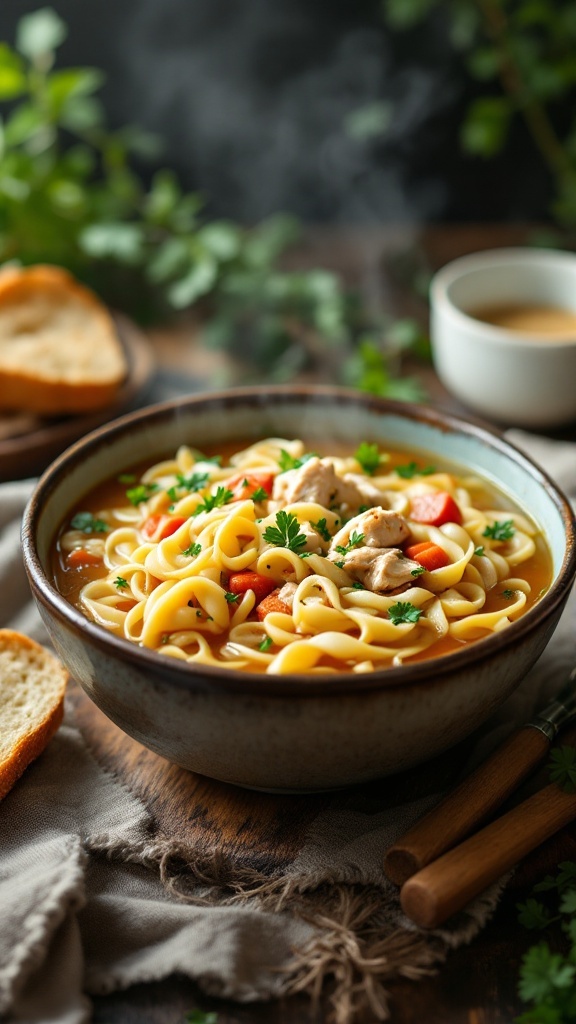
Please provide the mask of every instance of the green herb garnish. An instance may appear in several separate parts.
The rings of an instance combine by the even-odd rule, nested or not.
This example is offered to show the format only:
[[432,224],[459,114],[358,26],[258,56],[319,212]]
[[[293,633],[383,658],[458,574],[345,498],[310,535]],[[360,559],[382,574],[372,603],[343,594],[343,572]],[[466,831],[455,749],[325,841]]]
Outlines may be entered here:
[[359,582],[355,582],[352,584],[352,588],[358,590],[364,590],[366,589],[364,585]]
[[326,518],[322,518],[317,522],[310,521],[310,525],[319,533],[323,540],[329,542],[331,539],[331,535],[327,527],[327,523]]
[[346,546],[338,545],[334,549],[339,553],[345,555],[347,554],[364,541],[364,534],[360,534],[355,531],[354,530],[350,536],[349,542]]
[[263,533],[263,537],[266,542],[275,546],[285,547],[298,554],[300,548],[304,547],[306,543],[306,536],[300,532],[300,525],[297,519],[293,514],[280,510],[275,516],[276,526],[267,526]]
[[218,1024],[218,1013],[214,1011],[207,1012],[196,1009],[187,1014],[185,1021],[185,1024]]
[[515,531],[513,520],[508,520],[504,521],[495,521],[492,525],[488,525],[484,530],[482,535],[497,541],[503,541],[511,539],[514,535]]
[[159,489],[157,483],[145,483],[126,491],[126,496],[130,503],[136,506],[141,503],[146,501]]
[[219,485],[214,495],[207,495],[194,511],[192,515],[196,516],[203,512],[208,512],[223,506],[233,498],[233,492]]
[[239,599],[240,595],[235,593],[229,592],[225,592],[225,600],[230,604],[236,603]]
[[474,550],[474,555],[477,556],[483,556],[484,554],[484,545],[479,545],[481,546],[477,546]]
[[114,584],[117,588],[122,589],[128,587],[128,581],[124,578],[119,576],[114,580]]
[[420,566],[411,570],[411,576],[414,577],[418,577],[422,575],[426,570],[424,566]]
[[118,482],[122,484],[127,484],[135,482],[137,478],[135,474],[126,473],[118,476]]
[[269,496],[268,492],[262,487],[259,487],[252,493],[251,498],[254,502],[259,502],[263,501],[268,500]]
[[512,599],[515,596],[516,592],[515,590],[508,588],[506,588],[501,592],[503,597],[508,600]]
[[207,486],[209,479],[209,473],[197,472],[187,478],[183,474],[177,473],[177,483],[168,489],[167,493],[172,500],[176,500],[180,490],[184,490],[189,493],[200,491]]
[[183,550],[182,554],[187,557],[195,557],[201,553],[202,549],[202,545],[199,543],[192,543],[189,547]]
[[281,449],[278,461],[281,472],[285,472],[290,470],[299,468],[312,458],[314,458],[316,453],[311,452],[305,454],[298,458],[291,456],[286,450]]
[[394,625],[405,623],[417,623],[423,612],[410,602],[397,602],[388,609],[389,617]]
[[76,529],[88,534],[93,533],[103,533],[108,532],[110,528],[106,522],[101,519],[96,518],[89,512],[79,512],[73,516],[70,524],[73,529]]
[[354,454],[354,457],[367,475],[373,475],[380,465],[381,458],[379,452],[378,445],[366,442],[361,442]]
[[395,468],[395,472],[403,479],[411,479],[415,476],[420,475],[429,475],[435,473],[437,469],[433,466],[428,466],[423,468],[419,468],[416,462],[413,461],[404,465],[400,465]]
[[272,646],[273,642],[272,637],[266,636],[261,642],[258,649],[264,653]]
[[564,745],[558,748],[554,748],[551,752],[550,757],[549,776],[551,781],[559,785],[565,792],[572,793],[576,792],[576,747],[568,745]]

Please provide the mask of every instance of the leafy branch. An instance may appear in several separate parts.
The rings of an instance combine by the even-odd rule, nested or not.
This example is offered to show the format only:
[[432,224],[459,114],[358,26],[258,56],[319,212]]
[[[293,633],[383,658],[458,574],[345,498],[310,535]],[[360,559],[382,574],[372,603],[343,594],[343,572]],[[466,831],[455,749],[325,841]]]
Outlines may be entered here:
[[455,50],[461,54],[471,78],[486,84],[486,93],[472,101],[461,127],[461,142],[464,150],[471,155],[488,159],[497,155],[505,147],[513,120],[523,119],[535,147],[554,182],[555,196],[551,212],[559,224],[568,228],[576,228],[576,118],[573,113],[576,79],[574,48],[576,41],[576,11],[573,5],[556,0],[435,0],[382,0],[387,22],[396,30],[408,29],[428,18],[435,8],[447,19],[450,37]]
[[343,287],[337,275],[325,269],[287,270],[281,261],[299,237],[299,225],[290,217],[277,215],[250,229],[227,220],[207,219],[203,197],[184,190],[171,169],[158,169],[147,185],[135,168],[138,160],[158,160],[159,140],[131,126],[111,131],[98,93],[105,79],[99,68],[56,68],[57,50],[67,36],[67,26],[52,8],[45,7],[19,19],[14,46],[0,41],[0,262],[15,260],[25,264],[44,262],[61,264],[92,286],[110,304],[146,321],[200,304],[204,344],[230,350],[252,376],[281,381],[312,367],[321,368],[326,378],[328,357],[336,375],[352,385],[381,394],[417,397],[410,381],[399,381],[405,351],[415,351],[420,333],[408,322],[369,318],[358,298]]

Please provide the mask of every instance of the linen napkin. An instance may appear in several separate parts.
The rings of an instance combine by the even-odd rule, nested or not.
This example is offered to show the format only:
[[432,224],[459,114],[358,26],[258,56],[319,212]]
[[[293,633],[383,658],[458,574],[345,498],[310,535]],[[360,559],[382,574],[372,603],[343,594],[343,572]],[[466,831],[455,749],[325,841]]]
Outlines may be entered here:
[[[188,975],[207,993],[243,1001],[275,999],[285,992],[317,987],[336,964],[344,965],[343,982],[336,988],[334,1018],[339,1024],[353,1024],[359,1007],[369,1005],[375,1020],[388,1020],[387,982],[400,975],[414,978],[474,936],[495,909],[503,881],[496,884],[440,930],[422,933],[401,915],[397,890],[382,874],[382,852],[441,796],[436,793],[393,807],[371,789],[369,797],[353,791],[336,800],[309,827],[302,849],[278,878],[249,878],[229,862],[224,873],[217,855],[183,848],[158,836],[153,819],[142,802],[95,760],[68,707],[63,727],[0,805],[0,1012],[9,1024],[82,1024],[90,1019],[90,997],[179,973]],[[552,641],[533,670],[487,725],[474,736],[466,770],[554,693],[573,665],[576,599],[572,596]],[[0,484],[0,623],[48,643],[42,622],[31,601],[21,559],[19,539],[21,514],[34,482]],[[509,438],[536,458],[576,501],[576,446],[515,431]],[[177,879],[164,869],[173,854],[180,862]],[[370,977],[361,971],[368,954],[373,964]]]

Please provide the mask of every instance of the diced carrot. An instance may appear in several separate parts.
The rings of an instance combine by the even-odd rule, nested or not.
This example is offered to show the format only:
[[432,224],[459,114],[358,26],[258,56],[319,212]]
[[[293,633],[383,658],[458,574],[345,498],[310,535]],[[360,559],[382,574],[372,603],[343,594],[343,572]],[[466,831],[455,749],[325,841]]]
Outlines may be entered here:
[[256,608],[256,613],[259,620],[263,621],[268,614],[272,612],[280,612],[286,614],[291,614],[291,609],[289,605],[278,597],[280,590],[278,587],[274,592],[270,593],[267,597],[258,604]]
[[255,471],[247,473],[241,473],[234,476],[224,482],[224,486],[233,493],[232,501],[245,500],[251,498],[253,494],[263,489],[268,497],[271,497],[274,480],[274,474],[267,471]]
[[423,542],[423,543],[410,546],[404,550],[406,556],[416,561],[428,571],[445,567],[450,563],[450,559],[444,550],[438,545],[432,542]]
[[460,509],[452,497],[447,491],[415,495],[411,500],[411,507],[410,518],[415,521],[429,525],[439,526],[449,522],[460,524],[462,520]]
[[276,587],[275,581],[269,578],[250,570],[240,572],[231,574],[228,583],[228,591],[234,594],[243,594],[249,590],[254,592],[257,604],[269,595]]
[[98,565],[102,563],[102,558],[99,556],[83,548],[78,548],[69,552],[66,556],[66,565],[70,568],[78,568],[91,565]]
[[140,528],[141,532],[146,539],[158,542],[173,534],[178,528],[186,522],[186,517],[174,516],[166,514],[153,514],[147,518]]

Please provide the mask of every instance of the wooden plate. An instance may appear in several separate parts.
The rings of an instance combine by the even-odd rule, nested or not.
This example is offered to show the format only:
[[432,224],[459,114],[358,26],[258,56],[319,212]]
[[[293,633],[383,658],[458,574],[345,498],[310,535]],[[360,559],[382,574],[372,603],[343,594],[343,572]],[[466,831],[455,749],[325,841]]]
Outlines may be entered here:
[[125,380],[117,392],[114,402],[86,416],[79,415],[56,418],[42,418],[24,414],[16,414],[12,416],[0,416],[0,480],[21,479],[37,475],[61,452],[73,442],[96,427],[113,419],[142,401],[151,382],[155,369],[155,361],[151,345],[143,333],[128,319],[120,315],[114,315],[119,337],[124,348],[128,364],[128,372]]

